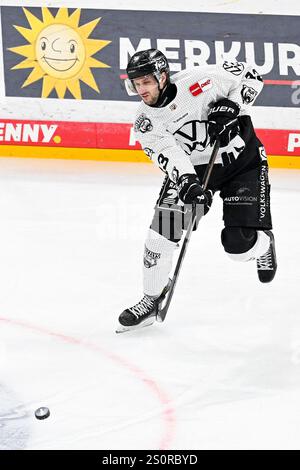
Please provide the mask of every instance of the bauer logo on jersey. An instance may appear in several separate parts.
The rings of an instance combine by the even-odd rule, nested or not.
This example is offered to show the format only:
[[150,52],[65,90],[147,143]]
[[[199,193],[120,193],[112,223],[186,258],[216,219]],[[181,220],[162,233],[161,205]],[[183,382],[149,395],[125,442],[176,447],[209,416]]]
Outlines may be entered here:
[[253,88],[246,85],[243,85],[241,93],[243,103],[249,104],[253,102],[258,94],[258,92],[254,89]]
[[189,89],[191,93],[193,96],[197,96],[202,93],[208,90],[212,87],[212,83],[211,79],[204,79],[202,80],[197,82],[190,86]]
[[161,255],[161,253],[157,253],[150,250],[145,246],[144,259],[144,265],[146,268],[150,268],[156,265],[157,265],[157,260],[160,259]]
[[145,114],[141,114],[136,120],[135,123],[134,128],[136,132],[139,131],[143,133],[149,132],[152,131],[153,127],[153,126],[150,120]]
[[229,62],[225,61],[223,64],[223,68],[227,71],[237,76],[242,74],[244,67],[243,63],[235,62]]

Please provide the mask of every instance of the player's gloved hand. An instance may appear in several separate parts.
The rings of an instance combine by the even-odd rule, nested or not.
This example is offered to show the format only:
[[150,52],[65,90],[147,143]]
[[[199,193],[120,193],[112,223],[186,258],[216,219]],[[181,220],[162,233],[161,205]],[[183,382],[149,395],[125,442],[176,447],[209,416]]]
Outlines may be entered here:
[[237,117],[239,113],[240,108],[238,104],[226,98],[224,98],[214,103],[208,113],[208,133],[210,140],[210,145],[213,145],[217,137],[220,142],[220,147],[224,147],[228,145],[230,141],[237,135],[239,134],[240,130],[238,123]]
[[208,212],[212,204],[213,194],[211,190],[203,190],[201,185],[199,179],[196,174],[185,174],[180,177],[177,184],[180,199],[186,204],[190,204],[194,203],[204,205],[204,215]]

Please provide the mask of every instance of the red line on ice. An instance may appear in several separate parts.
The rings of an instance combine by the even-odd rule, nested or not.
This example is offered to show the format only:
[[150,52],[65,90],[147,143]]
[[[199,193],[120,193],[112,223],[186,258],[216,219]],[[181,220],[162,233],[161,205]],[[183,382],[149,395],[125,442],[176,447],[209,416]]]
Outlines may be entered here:
[[108,351],[97,345],[77,338],[52,331],[51,330],[22,321],[9,319],[4,317],[0,317],[0,321],[20,327],[31,330],[37,333],[41,333],[55,338],[70,344],[74,344],[102,354],[119,365],[125,367],[148,387],[154,395],[156,395],[163,408],[162,413],[165,423],[163,434],[160,439],[158,449],[163,450],[169,449],[174,436],[176,423],[175,412],[170,399],[165,392],[156,381],[145,373],[142,369],[128,361],[122,357]]

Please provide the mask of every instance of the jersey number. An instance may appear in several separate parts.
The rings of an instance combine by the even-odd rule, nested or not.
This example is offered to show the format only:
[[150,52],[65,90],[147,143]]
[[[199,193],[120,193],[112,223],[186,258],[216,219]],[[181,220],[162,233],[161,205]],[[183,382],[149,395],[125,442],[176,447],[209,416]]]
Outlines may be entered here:
[[161,170],[165,172],[167,171],[167,165],[169,161],[169,159],[162,154],[159,154],[158,159],[158,163]]

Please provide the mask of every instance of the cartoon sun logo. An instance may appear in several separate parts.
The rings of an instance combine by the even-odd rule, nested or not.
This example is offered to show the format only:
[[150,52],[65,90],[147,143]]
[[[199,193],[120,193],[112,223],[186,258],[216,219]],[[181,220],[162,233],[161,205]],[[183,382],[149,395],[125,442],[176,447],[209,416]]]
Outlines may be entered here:
[[108,68],[108,65],[92,57],[96,53],[108,45],[112,41],[93,39],[88,39],[101,18],[96,19],[79,27],[81,10],[77,9],[69,16],[67,8],[60,8],[54,18],[48,8],[42,7],[42,21],[25,8],[23,10],[30,25],[30,29],[14,25],[15,29],[30,43],[8,49],[27,58],[12,68],[14,70],[31,68],[33,69],[23,84],[23,88],[43,78],[42,97],[46,99],[54,88],[59,98],[63,98],[68,89],[76,99],[81,99],[80,80],[99,93],[100,91],[90,68]]

